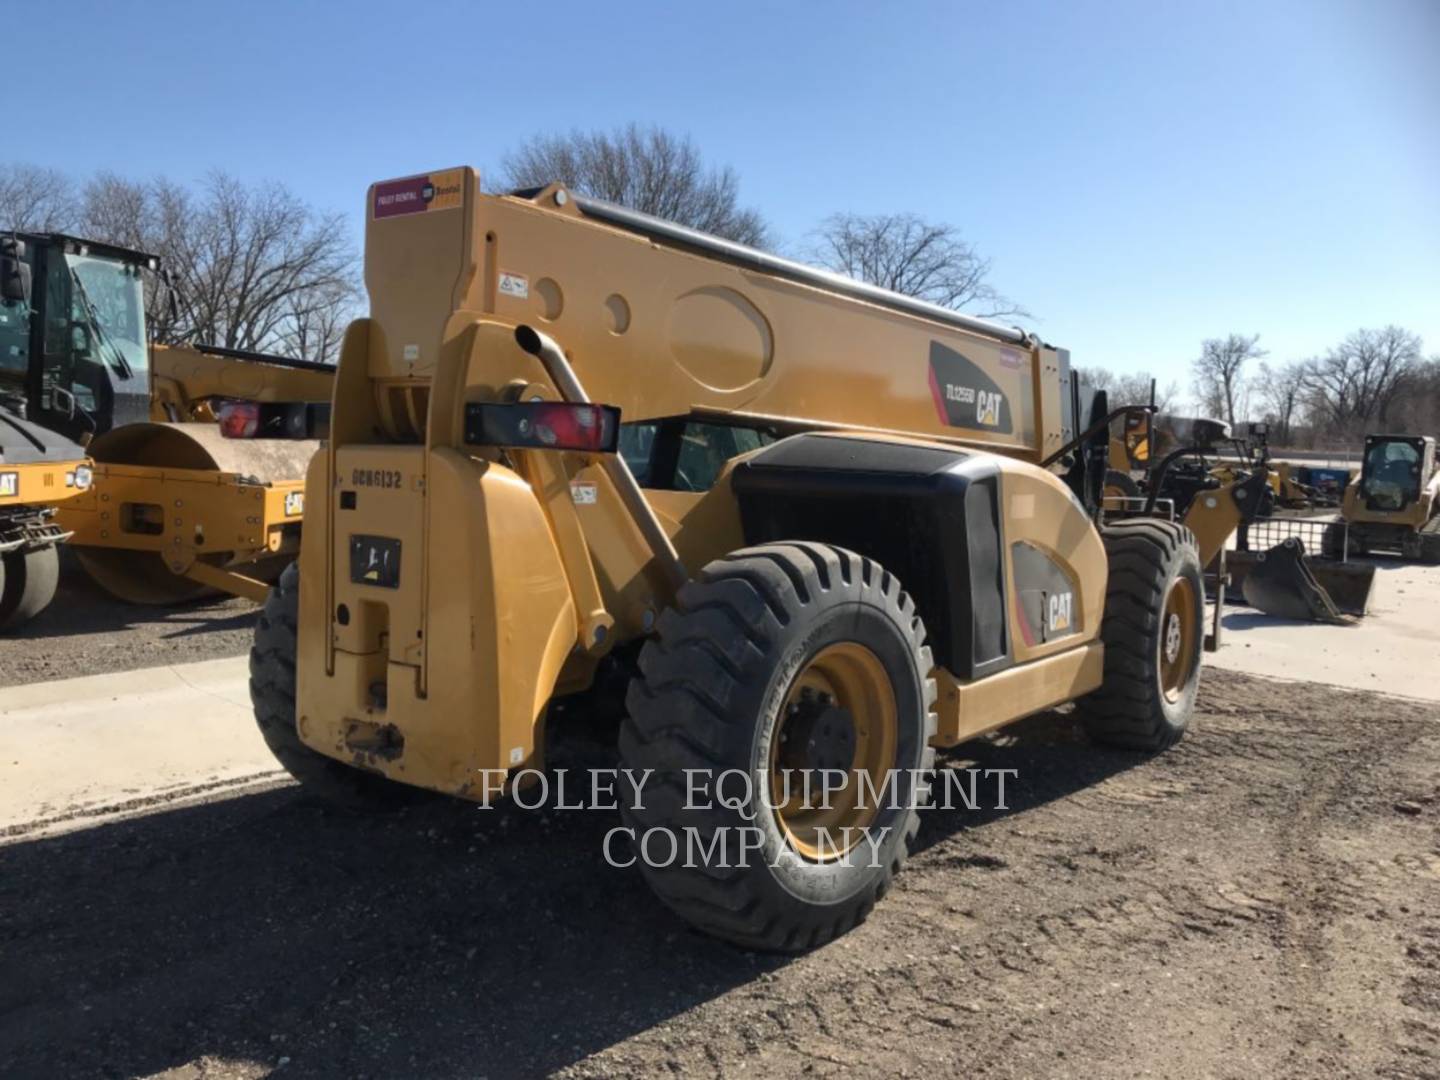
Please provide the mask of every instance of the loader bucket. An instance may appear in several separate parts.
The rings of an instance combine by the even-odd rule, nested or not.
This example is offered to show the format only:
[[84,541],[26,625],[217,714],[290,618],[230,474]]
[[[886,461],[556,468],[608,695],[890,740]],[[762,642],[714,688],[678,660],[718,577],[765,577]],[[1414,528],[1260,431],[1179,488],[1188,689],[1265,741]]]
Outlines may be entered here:
[[252,584],[273,579],[294,554],[288,537],[283,545],[276,529],[299,524],[301,503],[285,499],[284,491],[302,489],[306,467],[318,444],[312,441],[224,439],[216,425],[197,423],[136,423],[124,425],[92,440],[87,449],[96,463],[96,485],[88,506],[66,513],[62,525],[74,531],[73,549],[84,570],[108,593],[134,604],[172,604],[200,598],[224,590],[244,593],[211,574],[197,574],[192,567],[241,574],[227,580]]
[[1341,611],[1327,590],[1322,586],[1306,563],[1304,544],[1296,538],[1289,538],[1257,556],[1255,562],[1244,576],[1242,594],[1249,605],[1267,614],[1282,618],[1337,623],[1345,621]]

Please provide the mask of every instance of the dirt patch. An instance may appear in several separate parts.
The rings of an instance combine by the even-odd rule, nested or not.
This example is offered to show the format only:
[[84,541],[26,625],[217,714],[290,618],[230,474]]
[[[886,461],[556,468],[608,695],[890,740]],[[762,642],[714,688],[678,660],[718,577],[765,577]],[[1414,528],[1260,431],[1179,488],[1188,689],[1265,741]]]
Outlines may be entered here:
[[1004,811],[927,813],[918,854],[867,924],[830,946],[795,960],[746,954],[693,934],[650,898],[636,872],[607,868],[599,851],[611,814],[482,810],[438,800],[387,818],[348,818],[305,804],[291,787],[0,848],[0,1075],[252,1076],[283,1065],[281,1076],[459,1076],[840,1075],[1422,1077],[1440,1072],[1440,709],[1419,703],[1208,671],[1193,735],[1169,753],[1151,759],[1092,747],[1064,713],[1039,716],[1000,738],[964,747],[947,765],[1017,769]]
[[0,636],[0,687],[240,655],[248,651],[258,607],[249,601],[226,597],[204,602],[165,607],[142,606],[121,602],[94,585],[72,556],[62,548],[61,584],[53,604],[28,624]]

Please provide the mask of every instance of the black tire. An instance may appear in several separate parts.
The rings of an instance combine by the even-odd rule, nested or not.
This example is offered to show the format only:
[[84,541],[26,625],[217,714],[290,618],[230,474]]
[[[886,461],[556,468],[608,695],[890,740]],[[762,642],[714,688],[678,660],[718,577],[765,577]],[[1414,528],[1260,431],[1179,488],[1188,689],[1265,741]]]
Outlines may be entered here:
[[350,810],[387,810],[413,800],[418,790],[347,765],[311,749],[302,742],[296,730],[296,668],[299,578],[298,567],[293,563],[283,571],[270,592],[258,618],[250,655],[250,693],[258,728],[277,761],[303,786],[306,794],[331,805]]
[[3,556],[3,571],[0,575],[0,631],[16,628],[33,618],[50,605],[56,593],[59,579],[59,558],[57,545],[50,544],[42,548],[10,552]]
[[1108,469],[1105,476],[1104,487],[1106,494],[1117,492],[1126,498],[1137,498],[1141,495],[1139,485],[1128,473],[1115,469]]
[[1321,554],[1328,559],[1339,561],[1345,557],[1346,530],[1343,521],[1338,520],[1328,523],[1322,533],[1321,546]]
[[[640,810],[626,805],[623,817],[637,839],[658,828],[683,841],[689,830],[704,843],[737,840],[742,829],[764,849],[747,859],[727,858],[734,865],[652,866],[639,859],[647,881],[666,905],[702,931],[745,947],[790,953],[818,946],[846,932],[864,919],[900,871],[918,828],[917,808],[929,801],[935,726],[932,660],[914,604],[895,577],[877,563],[849,551],[817,543],[792,542],[742,549],[711,563],[681,591],[639,656],[641,675],[631,685],[619,741],[622,760],[630,770],[653,769]],[[799,857],[776,813],[752,797],[768,780],[782,726],[781,709],[803,671],[827,648],[853,649],[861,645],[894,693],[893,756],[880,751],[888,769],[902,770],[893,793],[868,826],[879,839],[872,849],[865,841],[829,862]],[[730,769],[749,776],[751,799],[740,809],[726,809],[701,796],[686,809],[686,770],[708,770],[711,779]]]
[[[1144,518],[1112,523],[1102,531],[1109,562],[1109,577],[1101,636],[1105,647],[1104,680],[1100,688],[1078,701],[1079,712],[1091,737],[1101,742],[1134,750],[1157,751],[1178,742],[1187,728],[1198,689],[1204,633],[1204,592],[1196,540],[1188,528],[1176,523]],[[1188,587],[1194,600],[1187,614],[1172,626],[1165,616],[1167,597]],[[1161,655],[1172,629],[1185,637],[1174,659],[1188,662],[1187,669],[1166,668]],[[1164,680],[1167,672],[1174,672],[1177,680],[1168,693]]]
[[1419,529],[1419,559],[1424,563],[1430,565],[1440,564],[1440,516],[1433,516]]

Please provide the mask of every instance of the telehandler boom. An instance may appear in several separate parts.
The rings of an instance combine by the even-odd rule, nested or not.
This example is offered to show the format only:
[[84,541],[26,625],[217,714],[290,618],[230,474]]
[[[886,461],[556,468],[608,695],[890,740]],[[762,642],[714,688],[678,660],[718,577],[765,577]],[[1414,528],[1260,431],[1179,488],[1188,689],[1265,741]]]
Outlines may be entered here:
[[[482,195],[475,172],[460,168],[373,185],[368,196],[365,269],[372,313],[349,326],[337,372],[328,444],[310,463],[301,556],[269,595],[250,661],[257,723],[279,760],[313,792],[344,800],[386,799],[406,784],[482,801],[498,796],[543,762],[549,704],[620,675],[630,679],[619,743],[624,765],[649,779],[623,819],[638,841],[660,833],[729,852],[724,864],[642,859],[645,876],[668,905],[700,928],[746,946],[793,951],[826,941],[863,920],[903,863],[929,793],[934,751],[1072,699],[1096,739],[1152,751],[1180,739],[1191,715],[1199,674],[1204,596],[1195,538],[1182,524],[1143,516],[1097,528],[1110,417],[1098,402],[1079,436],[1067,353],[1024,334],[550,187],[503,196]],[[749,780],[744,806],[696,797],[687,783],[730,771]]]

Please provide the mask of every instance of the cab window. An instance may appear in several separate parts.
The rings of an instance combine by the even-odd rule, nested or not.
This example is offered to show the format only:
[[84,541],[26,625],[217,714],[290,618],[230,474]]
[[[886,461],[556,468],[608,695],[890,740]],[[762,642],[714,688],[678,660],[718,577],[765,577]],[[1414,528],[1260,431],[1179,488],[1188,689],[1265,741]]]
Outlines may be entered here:
[[698,421],[678,417],[621,425],[618,450],[641,486],[659,490],[701,492],[710,490],[730,459],[774,442],[780,436],[777,432],[764,427]]
[[651,486],[651,464],[659,422],[642,422],[621,425],[618,440],[618,451],[641,487]]
[[709,490],[715,483],[727,462],[738,455],[757,449],[774,441],[774,436],[754,428],[695,422],[687,422],[681,433],[673,486],[675,490],[696,492]]

